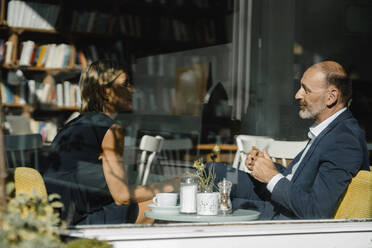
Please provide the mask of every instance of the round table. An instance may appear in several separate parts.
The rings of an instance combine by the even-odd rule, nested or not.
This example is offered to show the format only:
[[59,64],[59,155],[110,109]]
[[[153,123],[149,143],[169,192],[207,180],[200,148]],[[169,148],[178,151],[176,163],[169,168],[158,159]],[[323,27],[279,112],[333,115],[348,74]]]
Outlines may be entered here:
[[260,213],[254,210],[238,209],[231,214],[225,215],[208,216],[193,214],[185,214],[177,212],[168,212],[170,213],[151,211],[146,211],[145,216],[149,218],[165,221],[188,222],[230,222],[257,220],[260,214]]

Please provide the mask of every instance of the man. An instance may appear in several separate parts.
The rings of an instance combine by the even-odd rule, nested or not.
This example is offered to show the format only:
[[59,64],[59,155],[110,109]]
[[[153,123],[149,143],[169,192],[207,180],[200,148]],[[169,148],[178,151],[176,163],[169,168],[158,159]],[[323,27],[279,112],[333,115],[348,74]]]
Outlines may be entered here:
[[[347,75],[341,65],[332,61],[326,61],[311,66],[304,74],[301,80],[301,85],[295,97],[298,101],[301,109],[299,113],[301,118],[312,118],[315,122],[310,128],[308,135],[310,140],[304,150],[298,154],[291,164],[286,168],[273,162],[266,151],[252,150],[247,157],[246,164],[251,173],[243,175],[239,171],[238,182],[232,194],[234,208],[257,208],[261,213],[261,219],[297,219],[332,218],[337,208],[341,198],[352,178],[360,170],[369,170],[368,155],[364,132],[360,129],[356,120],[346,106],[351,97],[351,87]],[[225,173],[218,167],[218,176]]]

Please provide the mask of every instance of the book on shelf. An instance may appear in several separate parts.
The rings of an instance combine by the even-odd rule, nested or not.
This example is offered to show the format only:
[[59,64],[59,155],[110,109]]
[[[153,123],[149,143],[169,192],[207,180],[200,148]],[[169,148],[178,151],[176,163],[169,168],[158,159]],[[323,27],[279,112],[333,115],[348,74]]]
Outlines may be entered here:
[[46,121],[38,120],[31,119],[30,123],[31,131],[34,133],[39,133],[42,137],[43,142],[45,143],[52,142],[57,133],[57,128],[58,124],[57,120],[54,119]]
[[62,44],[64,43],[56,45],[55,51],[55,55],[53,59],[52,60],[52,68],[63,68],[64,56],[65,51],[66,53],[66,44]]
[[4,64],[8,65],[9,64],[12,62],[12,58],[13,46],[13,42],[11,41],[6,41],[5,44],[5,57]]
[[34,42],[30,40],[20,43],[22,44],[21,56],[20,54],[19,64],[22,66],[30,66],[31,64],[31,60],[32,56],[35,46],[35,42]]
[[75,94],[76,102],[75,106],[80,108],[81,106],[81,91],[79,85],[75,85],[76,89],[76,90]]
[[19,91],[19,104],[23,104],[22,105],[26,104],[28,99],[27,98],[26,92],[27,88],[27,86],[26,82],[23,82],[21,86],[20,84]]
[[39,103],[51,105],[55,105],[56,103],[56,88],[55,84],[56,84],[54,79],[51,75],[47,75],[40,83],[37,83],[36,90],[36,96]]
[[59,107],[63,107],[64,105],[64,100],[63,89],[63,85],[60,83],[59,82],[56,86],[57,102],[57,106]]
[[45,59],[45,63],[44,67],[47,68],[53,68],[54,60],[55,62],[56,52],[56,44],[49,44],[48,47]]
[[98,18],[97,17],[99,13],[97,12],[99,11],[93,11],[89,13],[88,18],[88,22],[86,27],[86,31],[90,33],[93,32],[95,32],[94,27],[95,29],[96,23]]
[[52,47],[48,44],[44,44],[46,45],[42,45],[43,49],[41,52],[40,58],[39,59],[37,63],[37,67],[45,67],[47,58],[48,57],[50,52],[50,47]]
[[44,3],[44,2],[30,0],[26,1],[16,0],[12,0],[8,2],[7,17],[8,26],[15,27],[36,28],[50,30],[55,29],[57,18],[59,14],[60,8],[59,4]]
[[23,23],[24,23],[25,11],[26,6],[25,8],[26,3],[23,1],[15,1],[17,2],[16,6],[15,13],[17,16],[15,23],[15,26],[18,27],[22,27]]
[[71,92],[70,94],[71,83],[68,81],[64,81],[63,84],[63,88],[64,92],[63,97],[64,95],[64,106],[72,106],[71,101]]
[[7,22],[9,26],[14,26],[15,24],[15,7],[14,5],[18,2],[16,1],[13,0],[9,1],[9,2],[7,6]]
[[27,81],[28,95],[28,101],[27,99],[28,104],[33,105],[34,105],[35,101],[36,93],[36,84],[35,80],[31,80],[33,79]]
[[36,67],[43,67],[44,63],[42,62],[44,62],[44,58],[47,47],[47,45],[41,45],[40,47],[39,45],[39,50],[36,62]]
[[93,62],[93,61],[97,61],[99,58],[96,46],[95,45],[91,45],[88,47],[90,56],[89,55],[89,60],[90,60],[89,64]]
[[2,79],[1,84],[1,93],[2,103],[15,104],[26,104],[27,98],[27,84],[25,80],[21,71],[13,72],[15,71],[10,71],[7,73],[7,77]]
[[128,30],[125,18],[123,15],[120,15],[118,20],[119,30],[122,34],[127,35],[128,35],[129,31],[128,33]]
[[1,81],[1,99],[3,104],[6,103],[14,103],[14,95],[10,85],[3,81]]
[[36,64],[35,60],[36,62],[36,57],[40,54],[37,54],[39,46],[36,44],[35,44],[32,50],[31,55],[30,62],[30,66],[34,66]]
[[71,57],[74,57],[74,51],[71,46],[72,45],[62,44],[63,45],[61,62],[60,66],[61,68],[65,68],[69,66],[70,65]]

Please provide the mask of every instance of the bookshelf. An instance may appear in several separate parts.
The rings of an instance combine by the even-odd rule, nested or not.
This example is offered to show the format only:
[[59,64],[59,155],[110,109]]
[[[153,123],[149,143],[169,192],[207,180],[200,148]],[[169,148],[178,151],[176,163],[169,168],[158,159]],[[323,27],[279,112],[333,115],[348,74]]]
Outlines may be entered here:
[[[225,17],[232,12],[233,0],[108,0],[104,2],[92,1],[88,4],[84,1],[62,0],[33,0],[29,1],[15,0],[1,0],[0,23],[0,37],[1,83],[2,101],[6,114],[23,110],[33,118],[43,120],[54,117],[58,120],[57,127],[61,126],[69,114],[79,110],[77,82],[81,71],[92,61],[103,58],[112,58],[123,62],[127,57],[134,66],[137,60],[145,57],[227,43]],[[150,114],[157,109],[145,107],[149,104],[163,110],[162,114],[173,116],[170,105],[163,97],[172,98],[171,80],[166,73],[156,83],[162,87],[160,97],[153,97],[158,89],[146,81],[152,81],[152,77],[147,75],[139,79],[143,94],[136,98],[141,114]],[[25,83],[21,85],[10,85],[17,100],[8,101],[3,98],[9,90],[5,88],[9,80],[9,76],[20,71],[23,73]],[[30,80],[41,93],[31,93],[33,85],[29,86]],[[67,94],[74,103],[64,103]],[[57,98],[62,86],[63,101]],[[65,81],[69,83],[73,90],[68,91]]]

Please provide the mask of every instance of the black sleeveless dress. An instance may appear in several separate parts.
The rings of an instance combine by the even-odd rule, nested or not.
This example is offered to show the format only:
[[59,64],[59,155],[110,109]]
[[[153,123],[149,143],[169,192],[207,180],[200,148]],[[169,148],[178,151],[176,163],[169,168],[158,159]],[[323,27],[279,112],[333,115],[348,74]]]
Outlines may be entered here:
[[60,195],[64,207],[61,213],[61,218],[69,223],[73,225],[90,224],[106,224],[133,223],[137,217],[138,211],[138,205],[136,204],[117,206],[111,196],[103,172],[102,161],[97,159],[101,151],[101,146],[104,136],[109,128],[116,122],[106,115],[102,113],[84,113],[79,116],[68,123],[59,131],[52,143],[50,152],[47,160],[46,171],[43,175],[48,193],[56,193]]

